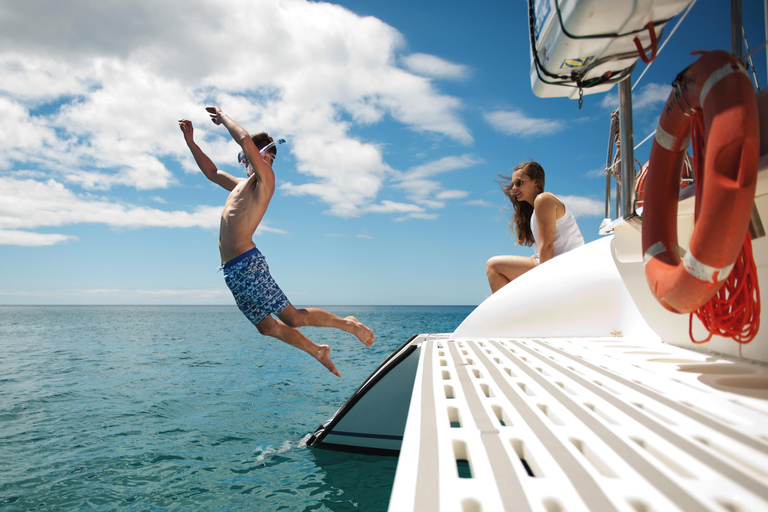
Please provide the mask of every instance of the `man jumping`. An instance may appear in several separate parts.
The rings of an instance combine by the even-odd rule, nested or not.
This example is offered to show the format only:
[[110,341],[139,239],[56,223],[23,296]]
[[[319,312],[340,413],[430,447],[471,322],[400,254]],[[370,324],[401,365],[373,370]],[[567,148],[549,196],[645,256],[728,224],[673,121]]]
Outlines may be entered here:
[[303,326],[334,327],[355,335],[368,347],[374,344],[373,332],[351,315],[343,319],[329,312],[317,308],[295,309],[271,276],[265,258],[255,246],[252,237],[264,216],[275,189],[275,178],[272,166],[277,152],[276,143],[264,132],[251,136],[239,125],[222,112],[219,107],[207,107],[213,124],[225,126],[233,138],[242,148],[242,163],[247,164],[247,178],[238,178],[218,169],[194,141],[192,122],[185,119],[178,121],[186,142],[199,167],[209,180],[230,191],[221,216],[219,246],[225,280],[243,314],[253,323],[261,334],[271,336],[307,352],[337,376],[341,376],[331,359],[329,346],[315,344],[295,328]]

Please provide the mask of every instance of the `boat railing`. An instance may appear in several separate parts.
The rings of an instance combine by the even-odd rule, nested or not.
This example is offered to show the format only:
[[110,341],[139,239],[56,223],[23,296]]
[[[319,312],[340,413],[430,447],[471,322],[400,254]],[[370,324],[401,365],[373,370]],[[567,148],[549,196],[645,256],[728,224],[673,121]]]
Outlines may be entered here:
[[611,215],[612,177],[616,179],[616,213],[624,221],[640,229],[642,218],[636,203],[635,188],[634,146],[633,141],[631,75],[618,84],[619,92],[619,108],[611,114],[608,149],[606,162],[605,207],[605,218],[600,227],[600,234],[612,233],[615,222]]

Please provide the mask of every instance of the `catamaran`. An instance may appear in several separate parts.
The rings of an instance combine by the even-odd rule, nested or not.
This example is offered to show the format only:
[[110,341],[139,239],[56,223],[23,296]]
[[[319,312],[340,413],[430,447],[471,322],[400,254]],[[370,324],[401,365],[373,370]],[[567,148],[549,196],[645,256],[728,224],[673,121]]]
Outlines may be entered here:
[[[453,333],[424,333],[413,336],[383,361],[340,409],[309,438],[310,447],[399,456],[389,508],[390,512],[535,510],[546,511],[598,510],[655,511],[680,510],[745,511],[768,510],[768,336],[760,306],[766,294],[768,247],[761,220],[768,218],[768,95],[756,94],[738,43],[732,52],[709,52],[679,74],[656,128],[650,160],[639,175],[635,169],[632,142],[631,72],[638,58],[653,60],[668,22],[689,7],[689,0],[529,0],[532,89],[540,97],[567,96],[573,99],[619,86],[619,111],[612,117],[606,166],[606,218],[599,231],[606,236],[536,267],[495,293],[474,310]],[[612,181],[617,180],[617,216],[611,219]],[[731,4],[737,31],[740,23],[740,1]]]

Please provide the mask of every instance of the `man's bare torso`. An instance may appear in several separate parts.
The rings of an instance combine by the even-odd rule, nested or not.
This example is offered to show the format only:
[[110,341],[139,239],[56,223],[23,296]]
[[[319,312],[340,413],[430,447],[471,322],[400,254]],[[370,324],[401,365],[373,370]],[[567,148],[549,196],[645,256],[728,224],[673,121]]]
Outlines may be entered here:
[[255,247],[252,238],[265,213],[270,198],[261,197],[257,178],[253,175],[251,178],[240,181],[231,192],[227,199],[221,216],[219,245],[222,263],[226,262]]

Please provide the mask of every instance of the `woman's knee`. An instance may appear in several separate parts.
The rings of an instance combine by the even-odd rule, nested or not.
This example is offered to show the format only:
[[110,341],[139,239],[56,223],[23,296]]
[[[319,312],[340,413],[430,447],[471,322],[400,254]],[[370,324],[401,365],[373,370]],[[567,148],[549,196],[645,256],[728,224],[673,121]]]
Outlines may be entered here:
[[487,260],[486,265],[486,271],[487,275],[491,275],[500,274],[499,270],[498,265],[499,267],[500,260],[498,256],[494,256]]

